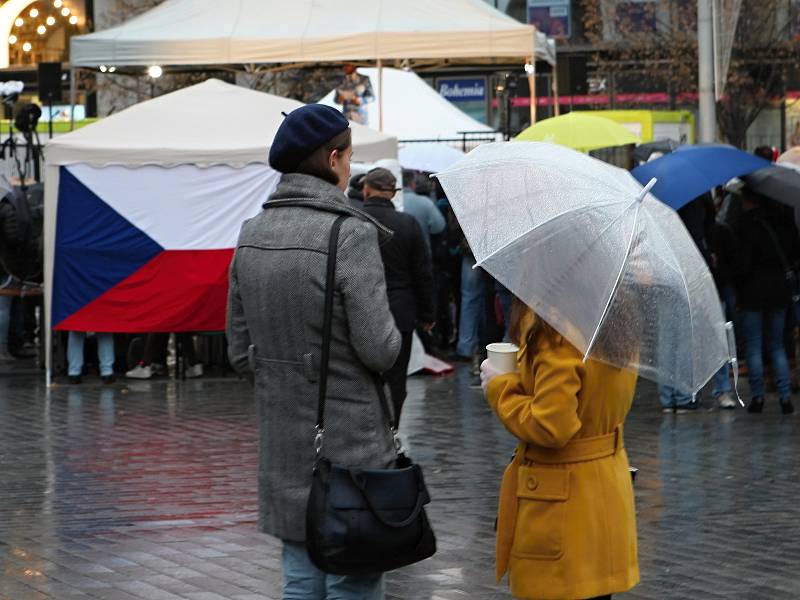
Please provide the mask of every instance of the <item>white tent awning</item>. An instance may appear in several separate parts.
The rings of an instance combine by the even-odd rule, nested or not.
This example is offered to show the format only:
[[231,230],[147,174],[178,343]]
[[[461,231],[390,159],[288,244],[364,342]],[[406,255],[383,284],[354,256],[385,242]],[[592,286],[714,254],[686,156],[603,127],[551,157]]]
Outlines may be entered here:
[[[467,115],[433,89],[415,73],[396,69],[384,68],[383,73],[383,131],[403,140],[422,139],[430,140],[460,138],[460,132],[484,132],[488,135],[493,133],[493,129]],[[359,73],[370,77],[375,100],[366,105],[368,120],[367,124],[373,127],[377,126],[380,119],[378,75],[378,68],[360,68]],[[321,99],[320,103],[341,109],[341,105],[335,104],[335,90]]]
[[163,4],[117,27],[71,38],[71,65],[94,67],[101,65],[193,65],[328,62],[387,59],[525,59],[532,56],[554,63],[553,49],[533,26],[522,24],[480,0],[327,0],[225,0],[166,0]]
[[[297,101],[247,89],[214,79],[136,105],[84,128],[51,140],[46,148],[46,161],[51,165],[86,163],[97,166],[115,164],[133,166],[151,164],[166,166],[182,164],[242,166],[251,163],[267,163],[269,147],[283,118],[281,112],[290,112],[303,104]],[[397,139],[358,124],[352,124],[354,150],[361,161],[372,161],[397,157]]]

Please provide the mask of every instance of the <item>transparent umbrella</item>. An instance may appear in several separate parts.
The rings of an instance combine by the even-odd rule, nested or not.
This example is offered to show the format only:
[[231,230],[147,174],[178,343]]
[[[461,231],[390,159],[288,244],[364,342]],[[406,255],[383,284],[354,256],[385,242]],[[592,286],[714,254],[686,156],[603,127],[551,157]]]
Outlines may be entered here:
[[642,187],[628,172],[567,148],[544,143],[511,142],[483,144],[449,169],[437,174],[479,265],[520,298],[589,358],[638,371],[640,375],[688,393],[697,392],[729,360],[736,366],[732,326],[726,324],[711,273],[677,214]]

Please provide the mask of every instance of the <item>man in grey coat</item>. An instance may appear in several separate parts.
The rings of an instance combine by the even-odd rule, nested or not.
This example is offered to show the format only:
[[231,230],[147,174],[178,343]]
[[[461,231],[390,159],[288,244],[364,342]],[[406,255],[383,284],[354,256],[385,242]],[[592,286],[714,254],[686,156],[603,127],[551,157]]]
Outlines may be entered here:
[[261,530],[284,540],[284,598],[383,598],[383,576],[337,577],[317,571],[305,552],[306,510],[315,459],[314,445],[329,235],[334,222],[341,215],[347,216],[339,234],[323,453],[332,463],[385,469],[396,459],[392,435],[378,398],[374,375],[392,367],[399,353],[401,338],[389,309],[378,239],[392,233],[349,205],[343,191],[348,183],[351,146],[349,123],[336,111],[320,105],[308,105],[290,113],[279,130],[270,153],[270,165],[285,174],[261,213],[243,226],[231,268],[227,329],[230,360],[237,371],[254,379],[260,431],[259,512]]

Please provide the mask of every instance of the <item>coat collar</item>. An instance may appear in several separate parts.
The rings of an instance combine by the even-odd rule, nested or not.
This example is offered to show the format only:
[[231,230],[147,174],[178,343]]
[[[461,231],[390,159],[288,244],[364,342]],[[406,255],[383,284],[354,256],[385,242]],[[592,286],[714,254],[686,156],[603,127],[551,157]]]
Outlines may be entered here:
[[396,210],[395,206],[392,201],[392,200],[381,197],[375,197],[365,201],[365,208],[374,207],[387,208],[392,210]]
[[275,191],[263,205],[264,210],[282,207],[304,207],[354,217],[374,225],[378,231],[379,243],[383,244],[392,238],[393,232],[368,214],[350,206],[344,193],[337,187],[317,177],[296,173],[289,173],[282,176]]

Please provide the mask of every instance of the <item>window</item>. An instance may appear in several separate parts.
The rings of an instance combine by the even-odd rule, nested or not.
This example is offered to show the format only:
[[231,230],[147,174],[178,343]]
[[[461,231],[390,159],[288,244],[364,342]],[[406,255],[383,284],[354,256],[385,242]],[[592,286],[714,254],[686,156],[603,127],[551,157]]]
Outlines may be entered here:
[[656,4],[653,0],[629,0],[617,3],[615,18],[617,31],[624,34],[631,33],[651,33],[657,31]]

